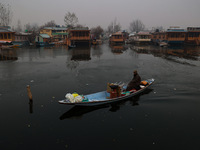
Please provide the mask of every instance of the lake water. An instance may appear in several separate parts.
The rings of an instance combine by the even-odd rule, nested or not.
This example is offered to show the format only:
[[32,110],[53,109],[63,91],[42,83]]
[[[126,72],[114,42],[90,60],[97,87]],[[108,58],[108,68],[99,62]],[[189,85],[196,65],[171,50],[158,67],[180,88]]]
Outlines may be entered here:
[[[163,48],[156,46],[136,46],[132,45],[122,46],[109,46],[107,43],[89,48],[85,47],[70,49],[63,47],[35,48],[26,48],[11,50],[1,50],[0,73],[0,150],[37,150],[42,149],[62,150],[66,149],[75,150],[81,149],[102,150],[145,150],[149,149],[166,150],[199,150],[200,146],[200,68],[200,47],[181,47]],[[155,78],[155,83],[146,92],[138,96],[116,104],[97,107],[77,107],[58,104],[58,100],[64,99],[65,94],[76,92],[80,94],[87,94],[105,90],[108,82],[115,82],[120,81],[127,82],[131,80],[133,70],[138,70],[142,79]],[[30,85],[34,103],[30,103],[27,94],[26,85]]]

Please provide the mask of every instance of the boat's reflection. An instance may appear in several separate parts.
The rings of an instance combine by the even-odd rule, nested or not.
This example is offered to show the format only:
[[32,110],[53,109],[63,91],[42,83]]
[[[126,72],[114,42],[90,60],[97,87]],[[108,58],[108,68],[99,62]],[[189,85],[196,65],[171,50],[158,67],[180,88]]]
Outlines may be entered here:
[[75,106],[73,107],[62,115],[60,116],[60,120],[76,118],[76,119],[80,118],[85,114],[99,109],[108,108],[110,107],[109,111],[114,112],[118,111],[124,104],[125,106],[125,104],[128,100],[132,106],[134,106],[139,105],[138,101],[139,101],[141,95],[147,94],[153,91],[154,90],[150,88],[148,89],[147,89],[142,93],[138,95],[133,97],[126,100],[121,101],[110,104],[97,106]]

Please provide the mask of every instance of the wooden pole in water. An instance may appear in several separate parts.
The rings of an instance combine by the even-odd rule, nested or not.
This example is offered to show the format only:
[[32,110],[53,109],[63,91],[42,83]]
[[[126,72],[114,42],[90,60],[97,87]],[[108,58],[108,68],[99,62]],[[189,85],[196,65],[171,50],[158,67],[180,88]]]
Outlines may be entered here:
[[27,91],[29,99],[30,100],[32,101],[32,94],[30,89],[30,85],[27,85]]

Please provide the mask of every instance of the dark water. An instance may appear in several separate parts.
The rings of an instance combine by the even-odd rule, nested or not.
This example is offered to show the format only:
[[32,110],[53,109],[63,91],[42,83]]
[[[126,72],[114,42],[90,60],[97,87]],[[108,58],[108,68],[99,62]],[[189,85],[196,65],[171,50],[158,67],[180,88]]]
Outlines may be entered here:
[[[200,149],[200,75],[200,47],[187,47],[165,48],[150,46],[130,46],[123,47],[117,46],[113,47],[109,47],[107,43],[103,45],[89,48],[77,48],[68,50],[64,47],[44,48],[27,48],[5,51],[1,51],[1,59],[8,59],[0,61],[0,150],[34,150],[45,149],[60,150],[68,149],[79,150],[77,149],[114,150],[145,150],[149,149],[168,150],[181,150],[185,149],[196,150]],[[156,82],[151,88],[141,95],[116,104],[97,107],[77,107],[62,105],[58,104],[57,100],[63,99],[66,93],[78,92],[80,94],[87,94],[99,91],[105,90],[107,82],[112,82],[121,81],[128,82],[132,77],[132,71],[137,69],[142,79],[155,78]],[[28,101],[26,86],[30,84],[33,97],[33,104]]]

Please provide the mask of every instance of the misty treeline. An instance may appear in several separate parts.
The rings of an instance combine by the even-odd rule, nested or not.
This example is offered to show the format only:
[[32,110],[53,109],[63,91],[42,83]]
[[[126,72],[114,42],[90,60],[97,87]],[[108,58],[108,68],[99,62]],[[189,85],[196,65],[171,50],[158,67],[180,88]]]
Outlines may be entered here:
[[[44,28],[45,27],[56,27],[57,25],[58,24],[54,21],[56,20],[51,20],[40,26],[37,24],[36,23],[32,24],[28,23],[23,26],[22,25],[20,20],[18,20],[17,25],[16,27],[12,27],[14,31],[19,32],[25,31],[28,32],[35,34],[39,33],[40,29]],[[106,33],[111,34],[122,30],[121,24],[119,22],[118,23],[116,18],[115,17],[114,21],[111,21],[106,29],[103,29],[100,25],[91,28],[91,33],[95,35],[98,38],[102,33]],[[11,10],[11,6],[7,4],[7,5],[0,2],[0,26],[7,26],[11,23],[12,17],[13,14]],[[85,27],[84,25],[78,24],[79,20],[75,13],[73,12],[68,12],[64,15],[64,19],[65,27],[71,28],[76,27]],[[137,32],[145,30],[145,26],[141,20],[137,19],[135,20],[134,20],[130,23],[129,28],[130,32]]]
[[12,15],[11,6],[8,4],[6,4],[0,3],[0,26],[7,26],[11,23]]

